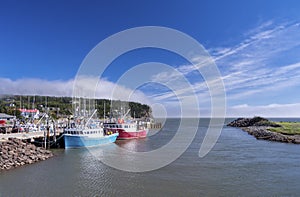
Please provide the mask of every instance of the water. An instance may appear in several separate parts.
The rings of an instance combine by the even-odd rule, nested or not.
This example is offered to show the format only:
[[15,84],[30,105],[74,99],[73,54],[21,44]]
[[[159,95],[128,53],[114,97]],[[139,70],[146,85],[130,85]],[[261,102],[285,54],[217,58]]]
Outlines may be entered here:
[[[16,169],[0,173],[0,196],[297,196],[300,192],[299,184],[300,180],[300,145],[288,144],[258,140],[237,128],[224,127],[217,143],[211,152],[203,158],[198,158],[198,152],[208,123],[208,119],[202,119],[200,124],[198,133],[193,142],[182,156],[174,162],[160,169],[143,173],[133,173],[116,170],[103,164],[86,149],[62,150],[54,150],[55,156],[48,160]],[[145,151],[160,147],[170,141],[179,120],[171,119],[166,124],[164,131],[142,140],[121,141],[116,144],[100,147],[98,151],[113,151],[117,145],[130,150]]]

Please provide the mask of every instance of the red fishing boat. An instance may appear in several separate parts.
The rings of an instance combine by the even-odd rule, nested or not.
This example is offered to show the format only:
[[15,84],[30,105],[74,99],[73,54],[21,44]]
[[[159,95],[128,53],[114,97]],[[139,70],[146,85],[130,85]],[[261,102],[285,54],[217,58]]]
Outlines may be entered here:
[[104,128],[104,130],[107,134],[114,133],[119,133],[117,139],[129,139],[144,138],[147,136],[148,130],[145,126],[146,125],[138,124],[138,123],[133,121],[131,122],[124,122],[124,120],[122,119],[120,120],[119,118],[118,122],[110,123],[105,123],[103,124]]

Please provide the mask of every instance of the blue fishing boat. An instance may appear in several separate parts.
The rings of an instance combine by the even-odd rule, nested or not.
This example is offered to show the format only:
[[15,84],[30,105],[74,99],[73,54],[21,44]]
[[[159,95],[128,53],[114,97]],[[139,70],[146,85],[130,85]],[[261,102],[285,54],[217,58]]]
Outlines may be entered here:
[[91,118],[96,112],[96,110],[95,110],[91,117],[86,121],[83,117],[79,118],[77,118],[74,122],[69,125],[69,127],[64,129],[64,137],[65,147],[66,149],[71,148],[89,147],[107,144],[115,142],[119,134],[117,133],[105,133],[103,128],[100,125],[100,124],[95,121]]
[[107,135],[103,133],[103,129],[85,129],[71,128],[69,129],[65,129],[64,138],[65,143],[65,147],[66,149],[71,148],[88,147],[95,146],[112,143],[115,142],[118,136],[118,133]]

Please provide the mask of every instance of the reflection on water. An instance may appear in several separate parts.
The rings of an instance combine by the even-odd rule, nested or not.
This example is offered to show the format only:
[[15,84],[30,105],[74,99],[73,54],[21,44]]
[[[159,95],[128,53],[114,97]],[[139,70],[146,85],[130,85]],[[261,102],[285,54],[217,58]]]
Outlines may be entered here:
[[140,152],[142,151],[140,150],[146,150],[146,144],[147,138],[143,138],[141,139],[124,140],[117,140],[115,144],[119,146],[119,147],[129,151]]
[[141,152],[159,148],[171,140],[174,135],[173,131],[178,124],[177,120],[171,119],[161,131],[150,137],[139,140],[129,140],[119,141],[114,144],[86,149],[54,150],[56,156],[48,160],[5,172],[0,173],[0,196],[123,196],[231,196],[296,196],[300,191],[299,183],[300,179],[300,145],[288,144],[258,140],[239,129],[226,127],[222,130],[222,134],[213,150],[202,159],[197,156],[204,135],[207,129],[208,120],[201,120],[197,136],[186,152],[177,160],[169,165],[158,170],[142,173],[132,173],[120,171],[105,165],[98,159],[105,156],[107,152],[125,157],[126,155],[113,152],[119,147],[127,151],[137,151]]

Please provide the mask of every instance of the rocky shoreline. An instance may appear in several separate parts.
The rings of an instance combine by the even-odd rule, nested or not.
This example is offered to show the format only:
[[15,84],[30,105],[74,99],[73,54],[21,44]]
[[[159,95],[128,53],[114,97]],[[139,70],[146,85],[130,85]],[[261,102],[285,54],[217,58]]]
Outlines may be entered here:
[[0,142],[0,171],[4,170],[8,170],[11,169],[25,165],[34,163],[36,162],[45,160],[53,156],[52,152],[43,148],[39,147],[37,147],[34,145],[23,140],[12,138],[13,139],[9,139],[6,141]]
[[266,140],[279,142],[288,143],[300,144],[300,135],[288,135],[275,132],[269,130],[270,128],[275,127],[281,127],[281,126],[264,118],[259,117],[256,117],[252,118],[239,118],[226,125],[228,126],[241,128],[244,131],[253,136],[257,139],[261,139]]

